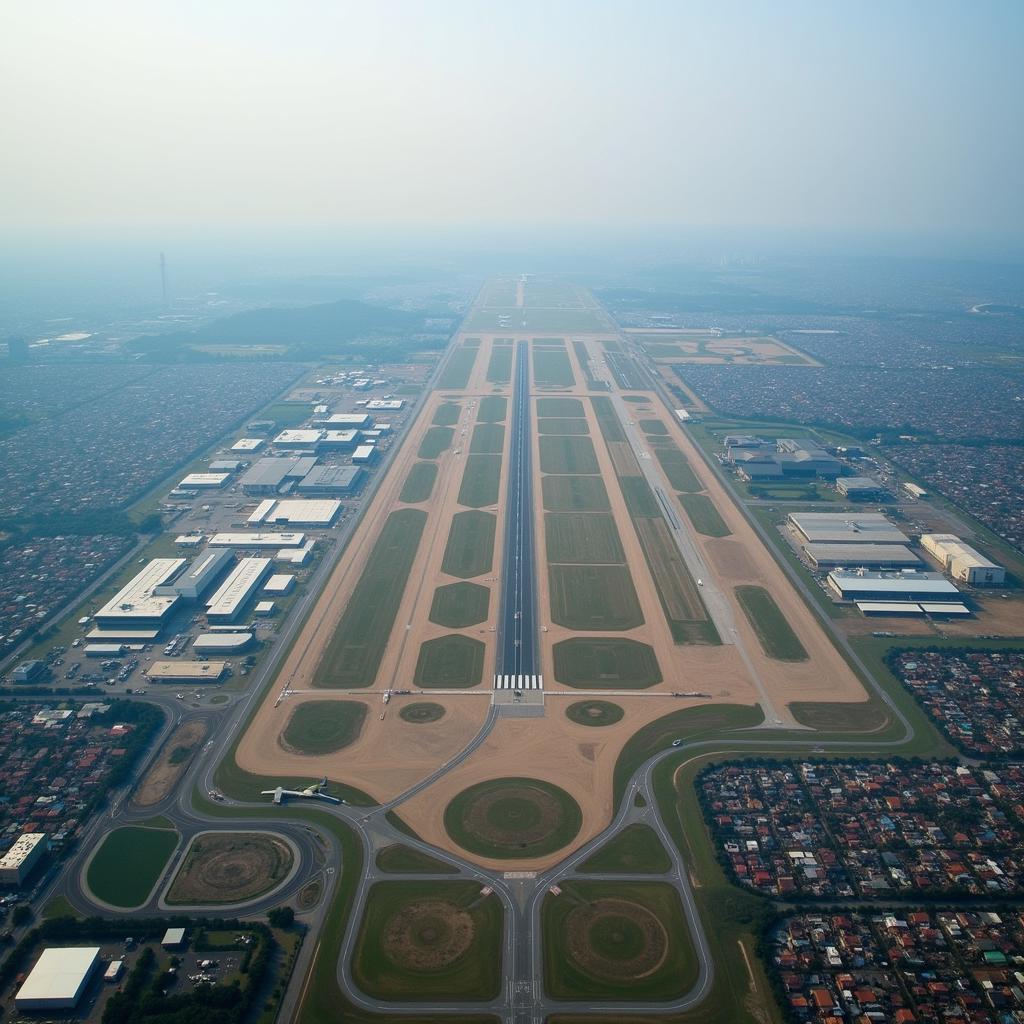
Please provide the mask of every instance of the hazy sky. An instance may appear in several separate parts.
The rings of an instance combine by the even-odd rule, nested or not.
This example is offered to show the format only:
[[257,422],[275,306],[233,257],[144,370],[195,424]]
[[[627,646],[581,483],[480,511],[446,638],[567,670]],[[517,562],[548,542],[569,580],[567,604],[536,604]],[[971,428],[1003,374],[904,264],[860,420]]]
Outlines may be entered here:
[[597,2],[593,0],[261,3],[257,0],[33,2],[0,0],[0,226],[382,224],[636,224],[959,229],[1013,233],[1024,231],[1024,61],[1024,3],[1015,0],[840,2]]

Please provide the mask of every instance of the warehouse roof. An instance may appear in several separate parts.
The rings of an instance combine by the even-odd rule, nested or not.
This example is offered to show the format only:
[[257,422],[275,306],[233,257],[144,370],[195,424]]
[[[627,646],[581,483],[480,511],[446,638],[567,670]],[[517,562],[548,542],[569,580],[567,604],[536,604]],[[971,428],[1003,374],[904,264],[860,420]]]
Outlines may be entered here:
[[907,536],[880,513],[795,513],[789,513],[789,520],[811,543],[847,542],[903,544],[908,540]]
[[297,484],[298,490],[336,488],[340,490],[351,489],[365,474],[365,470],[360,467],[348,465],[349,466],[316,466]]
[[260,438],[250,438],[246,437],[238,440],[231,447],[231,451],[247,452],[251,452],[256,450],[264,444],[264,439]]
[[929,540],[935,548],[940,550],[948,557],[953,557],[972,567],[997,569],[1002,567],[987,558],[971,546],[967,544],[954,535],[946,534],[930,534],[921,536],[922,544],[928,545]]
[[873,572],[863,572],[859,570],[844,570],[840,569],[831,571],[829,578],[842,588],[845,593],[867,593],[890,592],[894,594],[919,594],[923,596],[943,594],[959,595],[959,591],[941,573],[919,572],[908,570],[893,573]]
[[210,547],[296,547],[302,544],[305,536],[302,532],[271,532],[249,531],[247,532],[234,532],[216,533],[209,541]]
[[17,993],[16,1002],[19,1006],[36,1002],[65,1001],[69,1003],[77,999],[99,956],[100,947],[53,947],[45,949]]
[[[223,674],[226,664],[222,661],[208,661],[187,660],[183,661],[154,661],[144,673],[154,680],[211,681],[218,681]],[[193,646],[198,648],[198,640]],[[235,634],[226,634],[230,636]]]
[[322,436],[322,431],[318,429],[287,429],[280,432],[273,440],[273,444],[315,445],[319,442]]
[[328,417],[325,422],[329,425],[336,426],[353,427],[357,428],[365,426],[370,422],[370,416],[365,413],[344,413],[340,414],[333,414]]
[[263,486],[278,487],[289,477],[303,477],[317,464],[317,458],[309,456],[281,456],[261,458],[249,468],[240,481],[243,487],[252,486]]
[[108,602],[95,613],[96,618],[148,619],[161,618],[170,610],[179,599],[177,594],[157,597],[153,592],[177,573],[185,563],[185,558],[160,558],[152,560]]
[[302,525],[329,526],[337,516],[341,508],[341,502],[335,499],[293,499],[277,501],[275,508],[266,514],[268,522]]
[[182,488],[207,487],[221,487],[228,479],[230,474],[226,473],[206,473],[199,472],[189,474],[182,479],[178,486]]
[[272,561],[268,558],[251,557],[242,559],[207,603],[207,616],[229,616],[235,614],[267,574],[271,571]]
[[809,543],[804,546],[805,553],[816,562],[826,562],[845,563],[857,566],[865,566],[878,562],[901,563],[910,566],[920,564],[920,559],[906,546],[897,544],[855,543]]

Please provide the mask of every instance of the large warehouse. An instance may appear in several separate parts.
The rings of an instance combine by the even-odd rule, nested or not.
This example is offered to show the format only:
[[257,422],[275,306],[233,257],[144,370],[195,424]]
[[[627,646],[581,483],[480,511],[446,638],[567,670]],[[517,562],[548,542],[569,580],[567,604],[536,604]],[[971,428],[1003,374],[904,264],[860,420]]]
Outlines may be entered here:
[[15,996],[15,1004],[18,1010],[51,1010],[72,1009],[77,1005],[99,961],[100,947],[51,947],[44,950]]
[[878,513],[839,512],[835,513],[810,512],[789,513],[788,521],[803,542],[814,544],[852,543],[865,544],[906,544],[909,538],[883,515]]
[[360,466],[317,466],[297,484],[296,490],[303,494],[331,494],[348,495],[356,492],[362,485],[367,472]]
[[226,662],[189,660],[183,661],[161,661],[153,662],[144,672],[154,682],[215,682],[221,680],[226,667]]
[[232,532],[218,533],[210,537],[209,547],[239,547],[243,548],[296,547],[301,546],[305,538],[304,534],[300,532],[269,532],[250,531],[246,532]]
[[265,578],[272,572],[272,559],[251,557],[242,559],[207,603],[207,617],[210,622],[231,622],[241,611],[247,602],[259,588]]
[[130,624],[138,628],[148,626],[160,628],[180,599],[179,594],[156,595],[155,591],[175,577],[185,563],[185,559],[161,558],[152,560],[108,602],[96,612],[94,617],[97,624],[106,627],[122,627]]
[[365,413],[341,413],[343,414],[329,414],[323,422],[331,429],[361,429],[368,428],[372,422],[371,417]]
[[282,448],[293,448],[314,449],[318,446],[322,436],[322,431],[318,429],[287,429],[280,432],[273,440],[274,446]]
[[168,596],[175,594],[187,600],[198,600],[216,581],[234,561],[234,555],[227,547],[217,549],[208,549],[196,558],[182,574],[171,583],[155,588],[154,592],[155,596]]
[[1005,582],[1005,572],[1004,568],[989,560],[978,551],[952,534],[924,534],[921,538],[921,544],[953,578],[974,585],[997,585]]
[[198,472],[189,474],[182,479],[178,485],[179,488],[189,489],[194,488],[205,489],[215,489],[223,487],[229,478],[231,473],[207,472]]
[[810,562],[817,568],[821,569],[852,566],[873,569],[913,568],[921,565],[920,559],[906,546],[895,544],[879,544],[836,543],[832,544],[805,544],[804,550]]
[[297,480],[303,478],[318,463],[315,456],[262,457],[242,476],[240,483],[244,493],[253,496],[269,496],[277,494],[280,488],[289,480]]
[[831,590],[844,600],[861,601],[910,601],[927,602],[960,600],[960,592],[941,573],[907,570],[892,573],[837,569],[830,572],[827,579]]

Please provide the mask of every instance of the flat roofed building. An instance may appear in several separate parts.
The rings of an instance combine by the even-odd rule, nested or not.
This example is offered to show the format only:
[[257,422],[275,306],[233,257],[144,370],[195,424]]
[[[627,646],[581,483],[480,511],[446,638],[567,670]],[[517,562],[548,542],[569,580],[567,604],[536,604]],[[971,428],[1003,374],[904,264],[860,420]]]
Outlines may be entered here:
[[205,653],[227,653],[234,654],[243,650],[251,644],[255,635],[250,631],[241,631],[239,632],[230,632],[204,633],[199,635],[192,644],[193,650]]
[[185,928],[173,927],[166,930],[161,941],[162,948],[179,948],[185,943]]
[[242,559],[207,603],[207,618],[212,622],[229,622],[235,618],[272,570],[272,561],[268,558],[251,557]]
[[863,476],[840,477],[836,482],[837,491],[841,494],[854,498],[865,499],[875,497],[885,492],[885,488],[872,478]]
[[879,513],[842,512],[834,513],[808,512],[789,513],[788,522],[806,543],[872,543],[906,544],[909,538],[883,515]]
[[363,445],[356,448],[352,456],[353,463],[368,463],[373,461],[376,457],[376,448],[372,445]]
[[300,525],[318,527],[327,527],[333,523],[341,509],[341,502],[335,499],[294,499],[277,501],[275,508],[268,513],[267,522],[290,525]]
[[178,488],[197,489],[214,489],[223,487],[229,478],[231,474],[214,472],[206,473],[199,472],[189,474],[180,481]]
[[77,1005],[99,961],[100,947],[49,947],[44,950],[16,994],[15,1005],[20,1010],[48,1010],[71,1009]]
[[830,588],[843,599],[859,601],[938,601],[957,600],[962,595],[941,573],[908,571],[890,573],[835,569],[827,577]]
[[281,562],[300,567],[306,565],[312,556],[312,549],[311,542],[302,547],[296,547],[284,548],[278,551],[275,556],[275,560]]
[[359,429],[371,426],[372,418],[366,413],[343,413],[341,414],[333,414],[327,417],[324,422],[328,427],[339,429]]
[[122,626],[131,623],[141,626],[149,625],[160,626],[180,600],[179,594],[157,595],[153,592],[175,577],[185,563],[184,558],[160,558],[152,560],[108,602],[96,612],[94,618],[100,626]]
[[184,572],[171,583],[155,589],[155,595],[176,594],[186,600],[198,600],[234,562],[234,555],[228,548],[206,549],[195,559]]
[[360,488],[366,476],[366,472],[361,466],[317,466],[297,484],[297,491],[301,493],[328,494],[352,494]]
[[194,660],[166,661],[155,661],[145,670],[145,674],[154,681],[172,682],[176,681],[201,682],[217,682],[223,677],[226,667],[226,661],[198,661]]
[[86,657],[91,657],[114,658],[119,657],[125,653],[125,647],[123,643],[117,643],[102,642],[98,643],[90,643],[85,646],[84,653]]
[[253,453],[263,446],[265,442],[264,438],[252,438],[246,437],[238,440],[232,445],[230,450],[241,453]]
[[0,882],[12,885],[19,885],[28,875],[39,860],[49,848],[48,836],[40,831],[21,834],[0,859]]
[[365,407],[369,410],[380,411],[399,411],[403,409],[406,401],[402,399],[381,399],[379,400],[370,400]]
[[263,523],[276,504],[276,499],[265,499],[259,503],[257,507],[247,520],[247,526],[259,525]]
[[299,547],[303,542],[306,536],[300,532],[270,532],[251,531],[242,533],[217,533],[209,541],[211,547],[267,548],[272,547]]
[[317,458],[313,456],[277,456],[261,458],[248,469],[240,481],[243,492],[252,496],[268,496],[276,494],[285,482],[291,479],[302,479],[317,463]]
[[30,683],[44,675],[46,671],[46,663],[39,659],[31,659],[20,664],[13,670],[13,676],[16,683]]
[[344,430],[325,430],[320,444],[324,448],[335,448],[341,450],[346,450],[355,448],[363,431],[352,429]]
[[175,539],[175,544],[180,547],[198,547],[202,542],[205,536],[201,533],[196,534],[190,534],[178,535]]
[[972,585],[993,585],[1002,584],[1005,579],[1005,569],[988,559],[975,549],[952,534],[924,534],[921,538],[922,545],[952,577]]
[[258,616],[269,616],[274,613],[275,605],[274,601],[260,601],[255,604],[254,613]]
[[291,574],[275,574],[270,576],[264,585],[263,592],[279,596],[287,595],[293,587],[295,582],[295,576]]
[[308,448],[315,449],[318,445],[322,436],[322,431],[318,429],[287,429],[280,432],[273,440],[273,444],[278,447]]
[[148,629],[120,628],[116,627],[102,628],[97,627],[88,633],[86,639],[95,642],[104,642],[119,641],[127,643],[147,643],[156,639],[159,635],[159,629]]
[[921,561],[908,547],[896,544],[861,544],[840,543],[836,544],[804,544],[804,550],[810,562],[817,568],[830,568],[848,566],[883,569],[888,568],[903,568],[921,566]]
[[245,464],[238,460],[215,460],[208,465],[211,472],[223,472],[232,473],[237,471]]

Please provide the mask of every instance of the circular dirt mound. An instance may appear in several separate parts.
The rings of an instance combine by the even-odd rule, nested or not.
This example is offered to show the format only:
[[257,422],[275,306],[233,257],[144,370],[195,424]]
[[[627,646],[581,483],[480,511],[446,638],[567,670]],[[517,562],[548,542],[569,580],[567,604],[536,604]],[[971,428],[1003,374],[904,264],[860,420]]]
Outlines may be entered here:
[[653,912],[639,904],[622,899],[601,899],[572,910],[566,918],[566,948],[576,967],[590,976],[606,979],[623,980],[640,979],[653,973],[664,963],[668,950],[668,936],[664,927]]
[[238,834],[203,835],[196,838],[189,849],[184,864],[178,872],[167,895],[167,902],[174,904],[224,903],[249,899],[271,888],[286,876],[293,862],[292,850],[282,839],[267,835],[242,833]]
[[431,723],[439,720],[445,715],[445,708],[440,704],[429,702],[416,702],[403,707],[399,712],[399,717],[405,721],[417,724]]
[[621,720],[624,715],[623,709],[618,705],[610,702],[599,700],[589,700],[573,703],[567,708],[566,715],[572,721],[578,724],[597,727],[612,725]]
[[389,918],[385,926],[382,945],[385,954],[394,965],[404,970],[438,971],[449,967],[469,950],[473,942],[475,930],[472,915],[448,901],[423,899],[408,903]]
[[562,848],[576,836],[582,824],[582,814],[578,804],[567,792],[549,783],[529,778],[506,778],[480,783],[465,790],[451,801],[445,811],[445,826],[452,838],[467,850],[484,856],[505,859],[541,856]]

